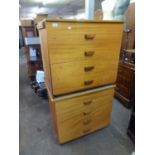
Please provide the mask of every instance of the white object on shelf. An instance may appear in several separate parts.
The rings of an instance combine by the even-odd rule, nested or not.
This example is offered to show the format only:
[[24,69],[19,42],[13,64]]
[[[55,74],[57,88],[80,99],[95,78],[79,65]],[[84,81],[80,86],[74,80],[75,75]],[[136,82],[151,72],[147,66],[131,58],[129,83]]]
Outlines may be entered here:
[[44,71],[38,70],[37,69],[36,76],[36,80],[39,84],[40,83],[44,82]]
[[32,47],[30,47],[29,51],[30,57],[36,57],[36,49],[35,49]]
[[40,38],[38,37],[25,37],[25,44],[28,45],[36,45],[40,44]]

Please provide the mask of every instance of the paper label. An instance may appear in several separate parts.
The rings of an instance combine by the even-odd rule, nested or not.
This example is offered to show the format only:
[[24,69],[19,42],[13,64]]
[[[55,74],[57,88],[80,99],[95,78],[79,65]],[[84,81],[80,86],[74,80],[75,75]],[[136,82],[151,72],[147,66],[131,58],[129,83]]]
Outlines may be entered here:
[[58,27],[58,23],[54,22],[53,24],[52,22],[52,27]]

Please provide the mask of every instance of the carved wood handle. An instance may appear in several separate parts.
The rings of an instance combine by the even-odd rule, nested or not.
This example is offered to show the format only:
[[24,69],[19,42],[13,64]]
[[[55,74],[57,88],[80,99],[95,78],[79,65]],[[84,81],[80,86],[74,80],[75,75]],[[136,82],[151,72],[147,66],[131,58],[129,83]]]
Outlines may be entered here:
[[85,34],[85,39],[88,40],[93,40],[95,38],[95,34]]
[[85,51],[84,55],[87,57],[93,56],[95,52],[96,51]]
[[92,112],[83,112],[83,115],[88,115]]
[[87,80],[89,81],[84,81],[84,85],[89,85],[93,83],[93,80]]
[[88,105],[92,103],[92,100],[88,101],[84,101],[83,103],[84,105]]
[[84,71],[87,72],[88,72],[94,69],[94,66],[87,66],[89,67],[84,67]]

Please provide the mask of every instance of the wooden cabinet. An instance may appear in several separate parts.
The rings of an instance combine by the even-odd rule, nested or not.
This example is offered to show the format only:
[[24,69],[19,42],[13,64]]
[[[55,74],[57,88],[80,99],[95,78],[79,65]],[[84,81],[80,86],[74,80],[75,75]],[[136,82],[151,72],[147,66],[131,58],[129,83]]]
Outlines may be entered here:
[[59,143],[63,143],[69,141],[107,126],[110,122],[112,107],[112,103],[116,78],[117,76],[118,63],[120,51],[123,26],[122,21],[83,21],[51,19],[46,19],[46,20],[38,24],[39,34],[41,43],[43,63],[45,74],[45,80],[48,91],[50,104],[54,122],[57,131]]
[[127,107],[131,107],[134,101],[135,85],[135,71],[134,66],[133,64],[125,63],[120,63],[119,65],[118,72],[118,73],[116,85],[115,91],[116,89],[115,96]]
[[[116,21],[118,22],[100,22],[76,22],[68,21],[70,22],[62,21],[51,21],[47,20],[44,25],[40,25],[40,29],[39,34],[41,38],[42,46],[43,55],[46,55],[43,57],[44,61],[44,67],[47,72],[45,72],[48,84],[54,96],[87,89],[92,88],[103,85],[115,83],[117,75],[117,71],[119,55],[119,51],[121,43],[122,31],[122,22]],[[42,27],[45,26],[45,28]]]
[[117,85],[115,95],[121,102],[121,103],[127,107],[131,107],[134,101],[135,91],[135,71],[134,67],[135,59],[135,20],[135,3],[130,3],[128,9],[125,14],[126,18],[125,24],[126,28],[125,32],[123,34],[122,44],[121,49],[120,62],[118,72],[117,80],[116,85]]
[[59,143],[63,143],[85,135],[94,131],[98,129],[106,127],[110,124],[112,107],[112,103],[114,92],[114,87],[113,85],[108,87],[103,87],[100,89],[93,89],[93,91],[86,91],[79,93],[74,94],[76,95],[69,95],[64,97],[60,97],[53,99],[49,99],[49,103],[53,114],[53,118],[55,122],[58,138]]

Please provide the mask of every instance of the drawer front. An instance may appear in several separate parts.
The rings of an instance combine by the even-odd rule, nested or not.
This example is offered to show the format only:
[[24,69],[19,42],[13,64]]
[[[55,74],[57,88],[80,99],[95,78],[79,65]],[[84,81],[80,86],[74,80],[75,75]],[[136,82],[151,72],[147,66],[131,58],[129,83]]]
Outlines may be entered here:
[[113,61],[107,61],[103,62],[99,61],[100,62],[92,61],[82,61],[78,62],[72,62],[68,63],[58,64],[51,65],[52,81],[53,93],[54,95],[58,95],[62,94],[76,91],[94,87],[99,86],[110,83],[114,83],[116,81],[117,71],[117,63]]
[[93,48],[93,47],[106,46],[114,46],[114,48],[118,47],[118,45],[120,46],[122,34],[122,24],[114,23],[116,24],[106,23],[84,23],[86,24],[78,23],[69,23],[55,22],[57,23],[50,22],[52,23],[47,23],[46,26],[48,33],[48,44],[49,48],[60,48],[58,47],[70,49],[85,45],[85,46]]
[[119,65],[118,70],[118,74],[125,77],[129,79],[132,77],[133,73],[133,71],[129,68],[122,66]]
[[132,83],[132,79],[127,78],[129,77],[123,76],[118,74],[117,79],[117,84],[121,84],[128,88],[130,88]]
[[88,48],[84,46],[82,47],[73,48],[67,49],[59,48],[50,50],[50,60],[51,64],[65,63],[67,62],[84,61],[97,61],[95,62],[102,61],[110,61],[112,60],[118,63],[119,58],[119,54],[118,50],[110,48],[113,46],[101,48],[100,47],[96,48]]
[[112,104],[114,90],[113,88],[111,89],[105,90],[97,93],[93,93],[89,95],[85,95],[80,97],[76,97],[71,99],[68,99],[63,101],[59,101],[55,103],[56,107],[57,120],[58,124],[59,139],[61,143],[68,141],[86,134],[94,131],[98,129],[106,126],[109,124],[111,116]]

